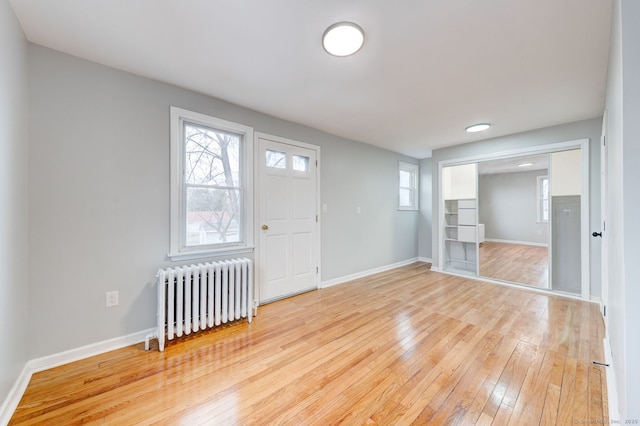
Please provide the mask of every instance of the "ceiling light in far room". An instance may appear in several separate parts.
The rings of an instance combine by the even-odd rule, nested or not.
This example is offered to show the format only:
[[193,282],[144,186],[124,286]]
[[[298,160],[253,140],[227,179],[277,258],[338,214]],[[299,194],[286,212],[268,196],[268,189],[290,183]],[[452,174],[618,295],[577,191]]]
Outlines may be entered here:
[[470,126],[465,129],[466,132],[470,133],[481,132],[486,130],[490,128],[492,126],[488,123],[478,123],[480,124],[475,124]]
[[322,43],[325,50],[332,55],[342,57],[351,55],[360,50],[364,43],[364,31],[360,26],[352,22],[338,22],[328,27],[324,33],[322,39]]
[[526,167],[531,166],[535,163],[529,162],[525,162],[527,163],[521,163],[516,166],[520,167]]

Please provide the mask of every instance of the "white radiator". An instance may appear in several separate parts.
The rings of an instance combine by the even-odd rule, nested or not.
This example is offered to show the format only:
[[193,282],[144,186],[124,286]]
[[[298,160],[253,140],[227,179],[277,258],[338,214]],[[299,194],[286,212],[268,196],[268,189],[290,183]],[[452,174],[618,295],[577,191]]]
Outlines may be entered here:
[[217,262],[171,268],[159,270],[157,276],[157,294],[158,298],[157,329],[155,333],[147,338],[146,345],[147,351],[149,338],[157,337],[160,351],[164,351],[165,339],[169,340],[247,317],[248,322],[252,322],[253,290],[252,260],[245,258]]

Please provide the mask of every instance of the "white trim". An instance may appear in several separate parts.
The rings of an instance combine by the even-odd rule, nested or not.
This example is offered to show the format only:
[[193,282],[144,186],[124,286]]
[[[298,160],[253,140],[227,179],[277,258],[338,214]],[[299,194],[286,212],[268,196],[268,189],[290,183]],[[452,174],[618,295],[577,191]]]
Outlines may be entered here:
[[378,273],[384,272],[393,269],[411,264],[420,260],[416,257],[403,261],[392,264],[379,267],[344,276],[321,282],[318,288],[326,288],[369,276]]
[[0,404],[0,425],[7,425],[9,422],[23,395],[26,390],[32,376],[33,372],[29,367],[29,363],[27,362],[20,373],[2,404]]
[[588,300],[590,297],[590,254],[591,240],[590,225],[590,162],[589,139],[583,139],[580,144],[582,159],[582,166],[581,209],[581,270],[582,280],[581,295],[583,299]]
[[620,420],[619,405],[616,380],[615,375],[615,371],[609,339],[606,336],[603,340],[603,345],[605,357],[604,363],[610,365],[605,368],[606,383],[608,399],[608,418],[612,420]]
[[606,223],[609,217],[609,209],[608,205],[609,201],[608,190],[608,147],[606,144],[608,137],[608,110],[604,109],[603,118],[602,131],[600,141],[600,203],[601,207],[600,212],[600,229],[602,236],[600,244],[601,250],[600,262],[601,268],[601,312],[603,315],[605,329],[608,329],[609,317],[604,315],[609,299],[609,253],[608,232],[606,232]]
[[583,143],[588,145],[589,139],[587,138],[568,141],[515,149],[493,153],[480,154],[471,156],[446,160],[440,160],[438,163],[444,166],[468,163],[473,163],[486,160],[493,160],[521,156],[526,155],[547,153],[578,148],[581,148]]
[[156,331],[156,328],[150,328],[142,331],[87,345],[81,347],[35,359],[28,362],[33,372],[38,372],[104,353],[139,343],[144,342],[147,335]]
[[313,150],[320,152],[320,146],[307,143],[288,138],[283,137],[270,134],[262,132],[256,131],[254,134],[255,138],[253,139],[257,140],[261,138],[270,140],[281,143]]
[[[237,254],[243,252],[247,252],[254,247],[253,218],[254,211],[253,204],[253,143],[254,131],[253,127],[225,120],[170,105],[170,250],[167,256],[173,261]],[[236,244],[231,244],[221,247],[210,246],[206,248],[193,247],[189,248],[183,248],[184,226],[186,222],[184,218],[184,196],[182,188],[183,164],[183,124],[185,120],[192,123],[242,135],[243,139],[241,150],[241,184],[243,199],[242,221],[243,241]]]
[[245,254],[249,254],[254,252],[254,246],[243,246],[239,247],[202,251],[191,251],[179,253],[170,253],[166,256],[172,261],[185,261],[197,259],[210,258],[222,256]]
[[418,257],[417,260],[420,262],[431,263],[434,261],[430,258],[422,257]]
[[143,342],[144,342],[147,335],[157,330],[154,328],[150,328],[142,331],[119,337],[87,345],[77,348],[31,360],[26,363],[21,373],[16,380],[8,395],[0,407],[0,425],[7,425],[25,391],[33,374],[42,371],[73,362]]
[[515,244],[532,246],[543,247],[548,247],[548,244],[544,243],[530,242],[525,241],[507,240],[499,239],[485,238],[486,243],[487,242],[492,242],[510,244]]

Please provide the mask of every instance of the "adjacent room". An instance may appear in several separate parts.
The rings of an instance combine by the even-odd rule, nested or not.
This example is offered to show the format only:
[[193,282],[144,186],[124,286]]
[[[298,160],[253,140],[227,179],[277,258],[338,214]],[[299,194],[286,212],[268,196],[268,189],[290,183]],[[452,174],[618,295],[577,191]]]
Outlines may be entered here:
[[640,416],[639,332],[640,272],[634,265],[640,254],[639,138],[635,120],[640,112],[640,3],[633,0],[408,1],[226,2],[0,0],[0,311],[0,424],[537,424],[638,423]]

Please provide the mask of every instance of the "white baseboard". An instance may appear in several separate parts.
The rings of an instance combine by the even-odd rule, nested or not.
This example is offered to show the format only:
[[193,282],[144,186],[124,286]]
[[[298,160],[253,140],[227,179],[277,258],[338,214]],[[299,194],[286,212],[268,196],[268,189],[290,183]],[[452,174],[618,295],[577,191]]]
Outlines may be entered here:
[[41,371],[86,358],[118,349],[145,341],[145,337],[156,330],[153,328],[100,342],[98,342],[81,347],[31,360],[26,364],[31,368],[33,372]]
[[352,274],[321,282],[318,288],[325,288],[340,284],[357,279],[361,278],[378,273],[387,271],[396,268],[408,265],[419,261],[418,257],[388,265]]
[[608,338],[604,338],[603,343],[605,358],[604,362],[610,366],[605,367],[607,392],[608,396],[608,409],[609,419],[614,420],[620,420],[619,405],[619,401],[618,400],[615,373],[611,351],[610,343]]
[[8,395],[0,406],[0,425],[5,426],[8,424],[24,393],[28,385],[32,375],[32,372],[29,367],[27,362],[10,390]]
[[421,262],[429,263],[433,263],[433,262],[431,258],[422,257],[418,257],[418,259],[417,260]]
[[485,238],[486,243],[487,242],[493,242],[509,244],[514,244],[525,245],[543,247],[548,247],[548,244],[535,242],[521,241],[507,240],[497,239]]
[[0,406],[0,426],[7,425],[26,389],[33,374],[37,372],[45,370],[76,361],[139,343],[144,342],[147,335],[154,332],[155,328],[134,333],[62,352],[31,360],[26,363],[21,373],[16,380],[8,395]]

